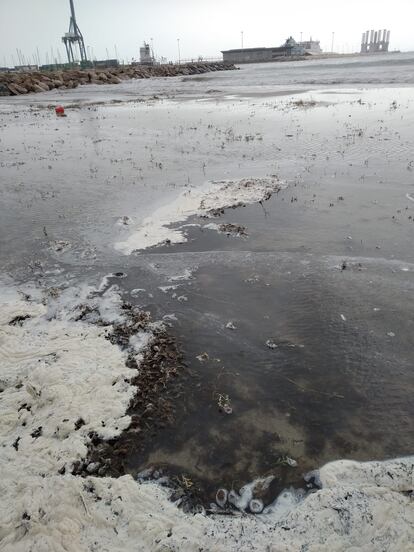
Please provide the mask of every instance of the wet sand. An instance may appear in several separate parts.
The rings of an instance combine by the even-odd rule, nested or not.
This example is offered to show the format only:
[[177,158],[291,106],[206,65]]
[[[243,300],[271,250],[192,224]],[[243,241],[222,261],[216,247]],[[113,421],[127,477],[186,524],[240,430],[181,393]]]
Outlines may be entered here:
[[[412,454],[414,443],[412,424],[413,301],[414,271],[412,241],[414,226],[412,133],[414,114],[411,88],[401,86],[392,88],[332,89],[327,83],[310,93],[306,80],[286,95],[272,83],[271,67],[257,73],[264,83],[263,94],[247,81],[230,82],[254,74],[254,68],[229,76],[224,74],[158,83],[114,87],[68,92],[59,101],[70,105],[67,119],[57,119],[47,105],[55,100],[53,94],[0,103],[1,121],[0,157],[2,174],[0,231],[1,271],[15,282],[34,282],[42,288],[79,285],[82,281],[97,286],[106,274],[122,272],[127,276],[114,281],[123,300],[151,312],[153,320],[163,320],[179,344],[188,370],[181,375],[180,388],[173,401],[174,419],[125,455],[124,470],[134,476],[149,467],[161,468],[165,474],[193,481],[202,504],[209,505],[219,487],[234,488],[271,473],[277,477],[266,498],[268,504],[287,486],[306,487],[302,475],[336,459],[381,460]],[[188,191],[200,189],[208,181],[267,177],[275,174],[286,187],[266,201],[224,211],[220,216],[207,219],[196,215],[171,212],[172,228],[184,235],[186,242],[147,248],[125,255],[115,247],[140,229],[140,222]],[[247,236],[228,236],[213,229],[211,223],[243,226]],[[231,415],[222,411],[223,400],[231,405]],[[285,466],[286,457],[294,459],[298,466]]]

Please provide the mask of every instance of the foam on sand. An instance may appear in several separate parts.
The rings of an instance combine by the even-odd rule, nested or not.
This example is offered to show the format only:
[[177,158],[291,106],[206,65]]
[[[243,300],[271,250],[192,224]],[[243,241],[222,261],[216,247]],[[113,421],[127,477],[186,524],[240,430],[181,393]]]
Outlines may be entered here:
[[[0,321],[0,372],[1,406],[0,429],[1,438],[0,461],[3,466],[17,463],[26,474],[38,475],[70,469],[74,461],[85,456],[89,432],[95,431],[104,439],[115,437],[131,423],[125,413],[133,394],[133,388],[127,383],[137,372],[125,366],[125,353],[113,346],[107,338],[112,326],[103,327],[72,320],[80,315],[76,306],[72,312],[68,309],[69,293],[63,292],[60,297],[49,301],[48,305],[32,301],[26,301],[17,296],[8,294],[8,300],[1,300]],[[88,313],[93,304],[101,306],[100,319],[107,319],[116,301],[116,295],[111,299],[110,293],[104,300],[90,299],[88,307]],[[77,302],[85,304],[84,293],[78,293]],[[76,429],[80,419],[83,425]]]
[[[70,476],[70,467],[77,460],[86,456],[90,432],[94,431],[106,439],[116,436],[130,423],[125,413],[133,392],[129,381],[136,371],[125,367],[126,353],[106,339],[111,327],[96,326],[85,320],[84,313],[98,312],[100,318],[122,320],[121,303],[115,289],[107,290],[103,298],[94,295],[88,287],[45,296],[33,289],[20,294],[10,286],[0,286],[0,461],[2,468],[0,483],[0,550],[11,552],[79,552],[95,550],[126,551],[264,551],[340,551],[351,550],[404,552],[412,549],[414,534],[414,503],[411,495],[413,488],[414,457],[384,462],[361,463],[348,461],[333,462],[311,475],[323,488],[303,498],[303,493],[287,490],[260,516],[241,514],[235,517],[185,514],[168,500],[168,491],[152,483],[137,483],[129,475],[118,479]],[[136,335],[130,345],[137,353],[139,371],[139,349],[148,343],[148,335]],[[246,485],[237,496],[251,499],[253,485]],[[81,417],[85,425],[78,425]]]
[[126,240],[116,243],[114,248],[127,255],[134,251],[148,248],[164,243],[181,243],[186,242],[185,229],[169,228],[171,224],[187,220],[191,216],[214,216],[214,211],[255,203],[269,199],[271,195],[282,189],[283,185],[275,176],[270,177],[242,179],[238,180],[212,181],[200,189],[189,189],[182,193],[173,201],[166,205],[159,208],[138,225],[132,228],[132,232]]

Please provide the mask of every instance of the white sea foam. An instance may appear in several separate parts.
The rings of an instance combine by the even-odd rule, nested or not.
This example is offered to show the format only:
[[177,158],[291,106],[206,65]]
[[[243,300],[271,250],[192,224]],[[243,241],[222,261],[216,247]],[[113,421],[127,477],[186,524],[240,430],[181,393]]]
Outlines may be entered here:
[[170,281],[175,282],[186,281],[192,278],[192,276],[194,269],[191,269],[187,268],[177,273],[172,275],[168,278],[169,280]]
[[[129,425],[130,419],[125,413],[133,394],[133,388],[127,383],[137,372],[125,367],[125,353],[110,343],[107,338],[112,326],[102,327],[75,320],[87,304],[88,313],[99,307],[99,318],[109,323],[122,320],[122,315],[115,313],[116,295],[86,301],[87,287],[75,292],[69,290],[63,291],[59,297],[50,298],[47,305],[21,300],[17,294],[1,293],[0,330],[0,379],[2,388],[1,403],[0,432],[1,436],[0,461],[2,465],[17,463],[25,473],[35,475],[54,473],[63,468],[70,469],[73,462],[85,456],[89,432],[94,431],[105,439],[114,437]],[[81,418],[85,424],[75,431],[75,424]],[[146,346],[148,339],[145,333],[141,345]],[[12,323],[17,317],[27,317],[23,320]],[[138,335],[134,347],[138,353]]]
[[[287,552],[305,549],[313,552],[354,550],[403,552],[411,550],[414,537],[414,504],[410,496],[414,486],[414,457],[384,462],[367,462],[337,461],[326,465],[316,475],[323,488],[304,498],[301,492],[287,490],[260,516],[225,517],[183,514],[168,499],[168,491],[153,483],[139,484],[129,476],[116,479],[72,476],[68,473],[74,461],[86,457],[89,431],[95,431],[104,438],[116,437],[130,422],[125,412],[133,392],[128,382],[137,372],[125,367],[126,354],[105,338],[111,329],[76,320],[86,301],[90,309],[100,309],[101,298],[94,296],[88,287],[51,294],[48,298],[32,288],[20,294],[9,286],[0,288],[0,460],[2,468],[0,483],[0,550],[10,552],[84,552],[92,550],[131,551],[185,551],[214,550],[220,552],[260,551]],[[257,481],[240,489],[235,498],[242,511],[254,495]],[[116,291],[109,289],[103,316],[123,318],[117,311]],[[131,341],[135,350],[147,344],[148,335],[138,336]],[[86,424],[76,430],[75,423],[81,417]],[[63,466],[68,468],[64,476],[57,473]]]
[[136,288],[131,290],[130,295],[133,297],[138,297],[141,293],[145,293],[146,291],[145,289],[141,288]]
[[224,209],[244,204],[250,204],[265,200],[284,186],[276,177],[266,177],[235,180],[215,181],[209,182],[199,189],[189,189],[182,193],[174,200],[168,204],[159,208],[150,216],[146,218],[139,224],[131,228],[132,234],[125,240],[115,244],[115,248],[121,252],[128,255],[134,251],[149,248],[166,242],[171,243],[182,243],[187,240],[183,227],[172,229],[167,226],[185,220],[194,215],[208,215],[209,211],[216,209]]
[[180,285],[181,284],[176,284],[178,285],[159,286],[158,290],[159,289],[164,293],[168,293],[169,291],[173,291],[177,289]]
[[220,228],[220,225],[216,223],[208,223],[203,226],[203,229],[206,229],[213,230],[217,232],[219,232]]

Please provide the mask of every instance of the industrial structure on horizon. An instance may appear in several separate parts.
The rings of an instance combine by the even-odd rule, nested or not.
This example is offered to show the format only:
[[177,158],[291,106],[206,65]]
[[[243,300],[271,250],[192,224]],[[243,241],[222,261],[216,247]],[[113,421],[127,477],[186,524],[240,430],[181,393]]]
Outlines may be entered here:
[[57,63],[57,61],[41,66],[41,69],[46,70],[52,70],[63,69],[80,64],[81,67],[99,67],[103,68],[116,67],[119,65],[118,59],[109,59],[108,49],[107,52],[108,59],[103,60],[89,59],[88,58],[83,36],[77,23],[74,5],[74,0],[69,0],[71,13],[70,20],[69,31],[62,37],[62,41],[65,45],[68,60],[68,64]]
[[83,36],[77,24],[73,0],[70,0],[70,5],[71,15],[70,20],[69,31],[62,37],[62,41],[65,45],[65,46],[69,64],[74,64],[76,60],[75,54],[74,47],[78,47],[80,55],[80,62],[87,62],[87,56]]
[[320,45],[320,41],[314,41],[311,37],[309,41],[302,41],[298,43],[305,51],[305,54],[318,54],[322,53],[322,49]]
[[257,63],[274,61],[284,57],[293,56],[303,56],[323,53],[319,41],[312,40],[300,42],[296,42],[293,37],[289,37],[281,47],[267,47],[245,48],[222,51],[223,57],[223,61],[227,63]]
[[143,45],[140,49],[140,64],[142,65],[146,65],[150,66],[154,65],[154,57],[149,44],[144,41]]
[[373,30],[364,32],[362,36],[361,49],[361,54],[368,53],[385,53],[389,51],[390,35],[390,31],[385,29],[383,30],[375,31]]

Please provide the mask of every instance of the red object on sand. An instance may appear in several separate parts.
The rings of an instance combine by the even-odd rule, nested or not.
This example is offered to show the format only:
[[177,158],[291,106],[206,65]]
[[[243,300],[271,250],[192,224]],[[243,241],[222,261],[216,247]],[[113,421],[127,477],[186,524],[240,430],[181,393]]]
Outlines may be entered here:
[[61,116],[65,115],[64,114],[64,110],[63,106],[60,106],[60,105],[55,108],[56,115]]

